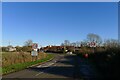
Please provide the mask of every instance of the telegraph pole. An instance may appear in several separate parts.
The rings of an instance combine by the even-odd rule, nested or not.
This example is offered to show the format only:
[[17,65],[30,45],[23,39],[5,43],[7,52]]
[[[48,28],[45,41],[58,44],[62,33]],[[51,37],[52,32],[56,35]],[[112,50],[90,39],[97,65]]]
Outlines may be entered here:
[[11,42],[10,39],[8,42],[8,43],[10,47]]

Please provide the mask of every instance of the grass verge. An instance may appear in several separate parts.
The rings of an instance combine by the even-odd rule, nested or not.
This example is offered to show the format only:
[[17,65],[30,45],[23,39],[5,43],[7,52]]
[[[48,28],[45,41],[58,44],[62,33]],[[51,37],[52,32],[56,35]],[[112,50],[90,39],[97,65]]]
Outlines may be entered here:
[[55,56],[52,54],[47,54],[47,57],[46,58],[35,61],[22,63],[19,63],[8,66],[2,68],[2,75],[3,75],[13,72],[19,71],[24,69],[30,66],[40,63],[45,62],[53,58]]

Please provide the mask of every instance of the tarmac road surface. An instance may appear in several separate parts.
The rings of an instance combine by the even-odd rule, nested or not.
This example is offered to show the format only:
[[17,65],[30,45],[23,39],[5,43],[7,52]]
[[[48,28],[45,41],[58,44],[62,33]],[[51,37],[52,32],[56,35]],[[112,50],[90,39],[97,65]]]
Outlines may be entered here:
[[99,75],[94,68],[94,66],[93,66],[86,61],[87,60],[82,59],[79,57],[75,55],[64,55],[56,54],[56,56],[53,60],[37,66],[33,67],[17,72],[6,75],[3,76],[3,79],[12,78],[33,78],[31,79],[35,78],[33,79],[38,78],[65,78],[63,79],[67,78],[74,79],[78,80],[76,79],[87,80],[94,80],[92,79],[96,80],[100,79],[101,80]]

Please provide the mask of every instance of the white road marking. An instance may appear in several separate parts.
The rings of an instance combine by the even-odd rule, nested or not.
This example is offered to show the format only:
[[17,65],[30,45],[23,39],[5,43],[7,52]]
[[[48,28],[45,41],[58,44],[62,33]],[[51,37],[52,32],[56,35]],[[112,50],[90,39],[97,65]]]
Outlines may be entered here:
[[42,66],[40,65],[36,67],[38,67],[38,68]]
[[[50,67],[49,66],[53,65],[54,64],[56,63],[51,63],[47,66],[44,66],[40,65],[36,67],[49,67],[48,69],[46,69],[41,72],[38,73],[34,76],[37,76],[45,72],[44,71],[46,71],[54,67]],[[56,66],[55,64],[54,66]],[[56,62],[56,61],[55,60],[55,62]]]
[[45,72],[41,72],[35,75],[36,76],[37,76]]
[[48,67],[50,68],[46,69],[42,72],[40,72],[34,76],[37,76],[41,74],[50,69],[54,67]]
[[42,67],[48,67],[56,63],[56,60],[55,63],[50,63],[46,66],[42,66],[42,65],[37,66],[37,68]]

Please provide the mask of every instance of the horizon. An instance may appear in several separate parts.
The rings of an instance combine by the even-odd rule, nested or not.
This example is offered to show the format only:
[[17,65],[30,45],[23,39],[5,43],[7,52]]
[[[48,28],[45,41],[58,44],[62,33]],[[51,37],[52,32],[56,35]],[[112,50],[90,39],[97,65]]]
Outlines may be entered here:
[[23,46],[25,41],[30,39],[34,41],[32,42],[38,43],[38,44],[43,46],[52,45],[60,45],[64,40],[68,40],[71,42],[82,41],[86,39],[87,34],[91,33],[98,34],[103,40],[106,39],[118,39],[118,3],[116,2],[90,2],[92,3],[84,2],[77,2],[79,3],[74,2],[68,3],[70,2],[50,2],[52,3],[46,2],[47,3],[41,2],[37,3],[33,2],[32,3],[28,2],[18,2],[10,3],[6,2],[5,4],[3,1],[2,5],[3,23],[3,30],[2,28],[3,34],[3,41],[2,46],[6,46],[10,43],[8,42],[11,41],[11,45],[15,46],[20,45],[18,46]]

